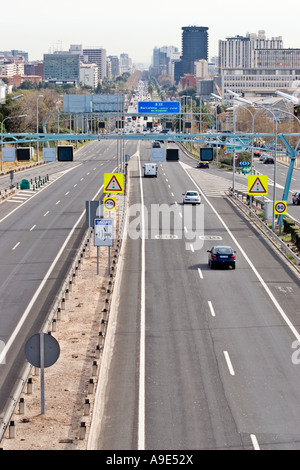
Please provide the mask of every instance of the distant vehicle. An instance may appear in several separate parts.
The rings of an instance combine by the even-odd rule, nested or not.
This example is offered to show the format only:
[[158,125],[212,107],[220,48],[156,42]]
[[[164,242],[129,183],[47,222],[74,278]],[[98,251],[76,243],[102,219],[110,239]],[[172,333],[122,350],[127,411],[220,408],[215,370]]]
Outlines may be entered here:
[[157,164],[155,163],[145,163],[144,166],[144,177],[149,176],[157,177]]
[[259,161],[263,161],[267,158],[269,157],[265,154],[262,154],[259,159]]
[[264,159],[263,163],[266,164],[274,164],[274,158],[272,157],[268,157]]
[[298,205],[300,204],[300,192],[295,192],[292,197],[292,200],[293,204]]
[[153,146],[152,144],[152,148],[160,148],[160,144],[159,141],[154,141]]
[[161,133],[166,134],[169,132],[169,129],[165,128],[163,129],[162,129]]
[[201,198],[199,192],[194,190],[189,190],[184,193],[183,194],[183,204],[200,204],[201,202]]
[[204,162],[200,161],[198,164],[198,168],[209,168],[209,166],[208,162]]
[[253,153],[254,157],[260,157],[261,155],[261,153],[257,151],[256,151]]
[[207,250],[208,254],[209,252],[208,259],[208,263],[211,269],[212,269],[217,266],[231,266],[234,270],[236,266],[236,257],[235,253],[236,253],[231,246],[213,246],[211,250]]

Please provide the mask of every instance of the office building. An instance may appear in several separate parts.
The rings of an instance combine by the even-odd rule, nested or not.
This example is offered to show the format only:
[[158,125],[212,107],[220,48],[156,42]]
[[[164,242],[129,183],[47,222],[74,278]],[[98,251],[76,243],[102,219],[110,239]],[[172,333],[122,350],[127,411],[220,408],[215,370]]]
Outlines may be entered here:
[[182,74],[194,74],[194,62],[201,59],[208,60],[208,27],[189,26],[187,27],[182,27],[182,53],[181,57],[182,67]]
[[52,54],[44,54],[44,80],[54,83],[73,83],[74,85],[78,85],[80,80],[80,58],[79,54],[74,54],[66,52],[59,52]]
[[89,47],[81,49],[84,56],[84,62],[91,63],[96,63],[98,67],[99,79],[101,81],[107,76],[106,67],[106,51],[104,48],[96,47]]
[[300,49],[257,49],[253,51],[253,66],[256,68],[291,68],[300,69]]

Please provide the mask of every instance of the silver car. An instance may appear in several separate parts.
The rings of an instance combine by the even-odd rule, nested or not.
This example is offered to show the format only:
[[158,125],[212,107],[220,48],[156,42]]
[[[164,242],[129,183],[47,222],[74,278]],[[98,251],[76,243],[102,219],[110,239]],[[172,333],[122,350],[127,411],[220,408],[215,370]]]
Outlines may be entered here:
[[200,204],[201,202],[201,198],[199,192],[194,190],[189,190],[184,193],[183,194],[183,204],[188,204],[186,203],[195,204]]

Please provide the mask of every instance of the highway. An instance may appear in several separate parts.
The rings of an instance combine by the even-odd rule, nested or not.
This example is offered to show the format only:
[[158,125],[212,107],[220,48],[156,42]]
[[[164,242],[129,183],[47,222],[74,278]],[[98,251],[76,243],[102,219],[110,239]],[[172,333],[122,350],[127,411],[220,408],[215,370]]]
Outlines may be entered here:
[[[85,209],[86,201],[101,198],[104,172],[111,172],[117,167],[117,141],[89,143],[76,152],[73,162],[55,162],[15,175],[20,179],[49,174],[49,182],[37,191],[22,191],[0,205],[0,338],[1,343],[0,378],[0,418],[2,418],[9,398],[12,394],[15,385],[20,377],[25,363],[24,344],[30,336],[40,331],[55,300],[57,292],[61,287],[67,273],[71,266],[86,230]],[[129,151],[137,144],[127,143]]]
[[[226,173],[218,169],[200,170],[181,150],[179,162],[161,162],[158,178],[148,179],[142,177],[141,165],[150,160],[151,143],[143,141],[131,158],[129,180],[131,209],[128,234],[124,248],[123,262],[117,299],[110,323],[95,414],[92,448],[110,450],[256,449],[300,449],[299,436],[300,375],[296,352],[299,347],[299,279],[272,248],[266,238],[252,227],[222,193],[229,186]],[[209,269],[206,252],[216,242],[220,244],[230,244],[237,252],[237,269]],[[197,187],[202,193],[201,209],[194,207],[192,221],[186,214],[186,209],[182,204],[182,192]],[[153,208],[164,204],[173,209],[169,230],[164,224],[165,220],[155,218]],[[204,223],[200,216],[204,207]]]

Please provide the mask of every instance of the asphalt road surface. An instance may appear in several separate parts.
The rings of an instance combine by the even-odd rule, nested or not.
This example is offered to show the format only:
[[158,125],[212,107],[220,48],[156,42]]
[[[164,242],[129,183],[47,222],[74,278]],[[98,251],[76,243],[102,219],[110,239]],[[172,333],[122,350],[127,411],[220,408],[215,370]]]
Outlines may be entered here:
[[[143,142],[131,159],[129,179],[130,193],[130,211],[128,237],[125,244],[118,299],[111,323],[104,354],[103,378],[99,392],[99,406],[96,410],[91,447],[104,450],[265,449],[300,449],[299,432],[300,379],[298,362],[299,336],[299,279],[271,247],[263,235],[254,230],[224,195],[224,188],[229,186],[224,173],[216,169],[203,170],[195,168],[195,164],[180,151],[180,162],[163,162],[159,164],[158,178],[143,178],[141,165],[150,160],[151,143]],[[209,269],[207,261],[207,251],[214,244],[230,244],[237,252],[237,269]],[[182,193],[192,188],[201,190],[202,206],[192,208],[192,217],[182,202]],[[166,204],[164,215],[157,217],[157,209]],[[166,213],[171,223],[166,224]]]
[[[49,182],[37,191],[22,191],[0,205],[0,347],[0,420],[3,419],[5,410],[20,379],[25,365],[24,345],[30,336],[40,331],[73,262],[86,230],[85,201],[101,199],[104,172],[111,172],[115,170],[119,161],[116,142],[109,142],[92,142],[81,148],[75,155],[73,162],[55,162],[23,172],[15,177],[21,179],[49,175]],[[137,144],[127,143],[128,149],[134,148]]]

